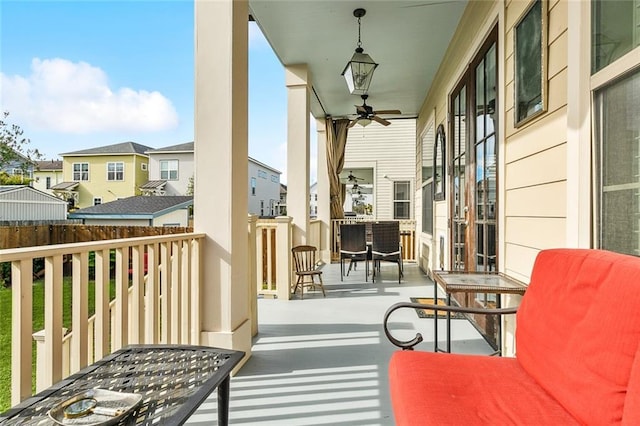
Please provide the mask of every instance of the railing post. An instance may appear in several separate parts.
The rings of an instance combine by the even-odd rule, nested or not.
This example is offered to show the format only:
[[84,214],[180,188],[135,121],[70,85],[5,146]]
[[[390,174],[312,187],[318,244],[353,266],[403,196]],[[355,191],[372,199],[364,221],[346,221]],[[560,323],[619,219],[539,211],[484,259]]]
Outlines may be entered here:
[[292,218],[287,216],[280,216],[275,219],[277,224],[276,231],[276,250],[278,255],[276,262],[276,288],[278,300],[290,300],[290,288],[292,276],[291,252],[292,238]]
[[249,278],[248,283],[249,287],[248,291],[251,323],[251,331],[253,337],[258,334],[258,328],[257,289],[257,258],[256,229],[258,217],[257,215],[248,214],[248,231],[249,273]]

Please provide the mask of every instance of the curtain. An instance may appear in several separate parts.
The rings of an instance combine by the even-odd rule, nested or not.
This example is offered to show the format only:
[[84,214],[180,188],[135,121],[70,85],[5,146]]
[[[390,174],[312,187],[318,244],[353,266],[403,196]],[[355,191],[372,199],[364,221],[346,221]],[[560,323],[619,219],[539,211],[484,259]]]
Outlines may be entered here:
[[327,146],[327,164],[330,188],[330,213],[331,219],[342,219],[344,216],[343,206],[345,194],[344,186],[340,181],[339,174],[341,173],[344,163],[344,157],[348,128],[350,120],[346,119],[333,120],[332,118],[327,118],[325,123],[326,127]]

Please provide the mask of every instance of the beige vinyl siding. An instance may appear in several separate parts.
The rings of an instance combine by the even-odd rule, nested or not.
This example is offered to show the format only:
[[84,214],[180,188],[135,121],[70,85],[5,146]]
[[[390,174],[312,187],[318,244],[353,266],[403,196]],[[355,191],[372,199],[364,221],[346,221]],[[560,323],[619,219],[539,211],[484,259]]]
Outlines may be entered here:
[[513,41],[513,26],[527,9],[531,1],[512,1],[506,6],[505,67],[505,142],[502,154],[505,162],[504,197],[504,264],[507,273],[527,282],[537,251],[547,248],[566,246],[567,186],[567,1],[549,1],[548,17],[547,112],[519,128],[514,128],[513,91],[514,84]]
[[[366,127],[357,125],[349,130],[345,152],[345,161],[343,171],[352,168],[374,168],[374,217],[379,220],[388,220],[393,219],[393,181],[410,181],[410,194],[416,191],[415,179],[416,137],[416,122],[412,119],[401,119],[397,120],[391,120],[392,124],[386,127],[374,122]],[[412,198],[410,211],[413,219],[415,202]],[[383,105],[379,106],[372,104],[377,108],[385,109],[394,107]]]

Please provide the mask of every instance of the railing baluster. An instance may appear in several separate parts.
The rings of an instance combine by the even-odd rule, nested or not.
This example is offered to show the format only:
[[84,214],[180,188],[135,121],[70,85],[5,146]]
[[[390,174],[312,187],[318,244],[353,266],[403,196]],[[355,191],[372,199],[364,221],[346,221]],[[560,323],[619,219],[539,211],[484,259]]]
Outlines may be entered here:
[[171,343],[180,343],[180,326],[179,322],[181,309],[181,293],[180,291],[182,286],[181,279],[182,254],[180,249],[181,245],[180,241],[173,241],[171,244],[171,278],[170,282],[171,304],[170,309],[171,317],[169,317],[171,333]]
[[63,258],[61,254],[45,257],[45,284],[44,323],[45,337],[44,341],[45,361],[45,371],[43,377],[43,386],[46,388],[61,380],[62,376],[62,313],[63,309],[62,298],[62,264]]
[[109,287],[110,249],[95,250],[95,359],[101,359],[110,352],[110,332]]
[[129,258],[129,246],[124,247],[120,247],[116,249],[116,263],[115,267],[116,271],[115,282],[116,289],[115,320],[115,344],[112,350],[114,351],[120,349],[128,344],[129,310],[128,272]]
[[33,264],[34,259],[30,258],[12,262],[12,349],[11,373],[12,377],[11,404],[15,405],[31,395],[32,382],[31,378],[32,360],[32,327],[27,325],[32,324],[32,292],[33,282],[32,278]]
[[191,241],[185,239],[180,242],[182,247],[181,290],[181,311],[180,320],[181,330],[180,334],[181,336],[180,343],[185,344],[190,343],[190,324],[189,317],[190,307],[191,269]]
[[88,252],[73,253],[72,264],[72,324],[73,336],[71,342],[71,363],[70,372],[74,373],[88,365],[88,311]]
[[191,344],[200,344],[200,313],[201,307],[200,303],[201,275],[201,239],[191,239],[192,250],[191,263],[190,262],[191,278],[190,284],[191,294],[191,317],[190,324]]
[[160,334],[162,343],[169,343],[171,340],[171,330],[170,326],[171,310],[171,290],[169,284],[171,273],[170,250],[171,246],[167,243],[160,243],[160,262],[161,266],[160,277],[160,319],[161,329]]
[[131,325],[130,332],[130,342],[138,344],[144,343],[144,326],[145,322],[144,315],[144,277],[145,273],[144,250],[144,246],[138,245],[132,247],[132,261],[131,259],[132,272],[131,276],[132,280],[132,301],[131,305],[132,307],[130,321]]
[[147,278],[145,294],[145,328],[146,326],[145,337],[146,343],[151,344],[155,344],[159,342],[159,300],[159,284],[158,277],[159,273],[158,262],[159,257],[158,248],[158,243],[148,245],[147,249],[148,255],[147,259],[148,265]]

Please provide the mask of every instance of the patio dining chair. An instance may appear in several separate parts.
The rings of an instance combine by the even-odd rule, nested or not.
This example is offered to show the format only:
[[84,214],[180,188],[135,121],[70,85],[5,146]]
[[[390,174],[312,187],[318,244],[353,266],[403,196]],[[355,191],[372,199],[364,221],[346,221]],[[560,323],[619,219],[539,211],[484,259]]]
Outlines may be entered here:
[[[322,290],[323,296],[327,297],[323,285],[321,268],[324,264],[316,259],[317,250],[316,246],[306,245],[299,245],[291,249],[293,257],[295,272],[297,278],[295,286],[292,293],[295,294],[299,286],[302,300],[304,295],[304,286],[313,289],[317,286]],[[315,281],[317,276],[318,282]]]
[[386,222],[378,222],[372,224],[372,250],[373,272],[374,281],[376,274],[381,274],[380,265],[381,261],[395,262],[398,266],[398,283],[400,283],[403,272],[402,255],[400,241],[399,222],[395,221],[388,221]]
[[343,281],[345,273],[345,260],[349,259],[349,267],[346,274],[348,276],[352,268],[356,267],[358,261],[365,261],[365,281],[368,281],[369,269],[369,262],[368,251],[366,239],[366,228],[363,222],[358,224],[340,224],[340,253],[341,275],[341,281]]

